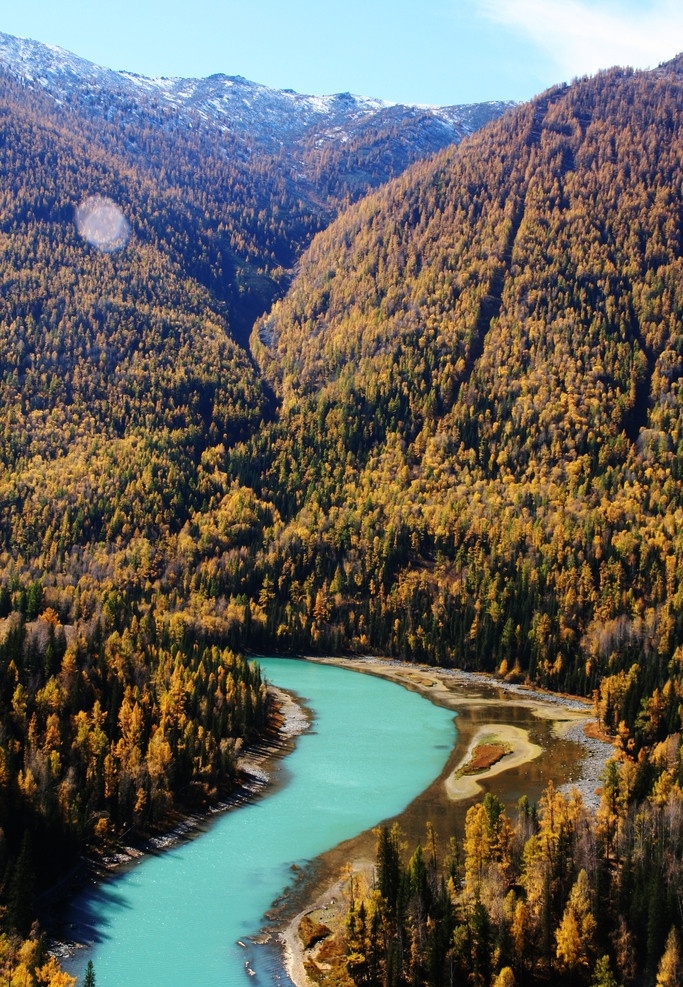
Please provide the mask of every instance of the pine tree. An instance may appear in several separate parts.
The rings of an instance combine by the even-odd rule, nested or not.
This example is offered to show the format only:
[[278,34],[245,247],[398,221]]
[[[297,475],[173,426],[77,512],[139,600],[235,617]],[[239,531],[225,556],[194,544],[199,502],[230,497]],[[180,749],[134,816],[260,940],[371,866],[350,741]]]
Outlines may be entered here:
[[590,887],[586,872],[582,868],[572,889],[559,927],[556,932],[556,953],[563,966],[571,970],[588,965],[593,946],[596,929],[596,922],[591,910]]
[[386,826],[380,827],[377,850],[377,876],[379,889],[386,902],[389,914],[394,915],[397,909],[401,882],[401,864],[400,860],[401,846],[401,833],[399,828],[395,823],[391,830]]
[[13,928],[22,935],[28,935],[34,918],[34,902],[35,874],[29,833],[25,831],[21,848],[10,881],[8,899],[8,918]]
[[96,987],[96,979],[92,960],[89,960],[86,969],[83,980],[83,987]]

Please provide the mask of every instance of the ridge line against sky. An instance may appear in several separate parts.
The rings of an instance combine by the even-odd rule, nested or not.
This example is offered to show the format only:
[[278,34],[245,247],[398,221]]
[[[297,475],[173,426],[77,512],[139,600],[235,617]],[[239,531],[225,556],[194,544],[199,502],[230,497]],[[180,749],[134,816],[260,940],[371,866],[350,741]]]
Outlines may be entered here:
[[446,105],[499,99],[525,100],[552,85],[617,64],[650,69],[683,51],[683,3],[679,0],[419,0],[366,0],[347,0],[327,5],[318,0],[202,0],[120,0],[117,4],[93,5],[90,0],[71,0],[66,6],[50,0],[23,0],[0,14],[0,31],[59,46],[100,65],[150,76],[204,77],[216,73],[241,76],[264,85],[317,95],[346,91],[396,102]]

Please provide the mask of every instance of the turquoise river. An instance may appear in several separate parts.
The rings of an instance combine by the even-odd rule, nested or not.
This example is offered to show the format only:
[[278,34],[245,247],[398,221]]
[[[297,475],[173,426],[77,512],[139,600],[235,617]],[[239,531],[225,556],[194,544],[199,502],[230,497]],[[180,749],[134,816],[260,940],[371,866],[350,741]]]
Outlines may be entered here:
[[293,878],[293,872],[330,848],[401,812],[441,772],[456,740],[454,714],[389,681],[337,667],[293,660],[268,658],[259,660],[269,681],[298,695],[312,712],[312,727],[297,739],[294,751],[276,764],[272,793],[220,816],[196,838],[154,856],[83,892],[70,908],[69,921],[93,942],[66,967],[80,978],[89,958],[93,961],[98,987],[188,987],[237,987],[241,984],[289,984],[288,977],[250,939],[264,926],[264,915]]

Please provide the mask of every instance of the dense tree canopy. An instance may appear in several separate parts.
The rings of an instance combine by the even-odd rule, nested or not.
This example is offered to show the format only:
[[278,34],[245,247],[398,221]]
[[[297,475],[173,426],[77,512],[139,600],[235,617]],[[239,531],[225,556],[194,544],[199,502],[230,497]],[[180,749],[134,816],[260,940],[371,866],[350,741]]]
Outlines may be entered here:
[[[682,337],[683,71],[677,61],[652,73],[614,71],[550,91],[351,206],[314,238],[332,215],[367,188],[362,168],[375,169],[371,139],[328,153],[306,147],[308,193],[266,155],[251,160],[228,138],[177,130],[168,107],[143,130],[114,112],[100,123],[4,76],[0,81],[0,704],[0,870],[9,934],[29,932],[32,895],[87,838],[153,822],[178,800],[209,797],[233,779],[236,749],[264,726],[267,700],[258,670],[235,655],[250,649],[365,651],[484,670],[594,696],[599,717],[634,770],[633,795],[659,806],[679,784],[683,644]],[[593,929],[585,903],[594,870],[562,874],[551,928],[544,925],[545,962],[610,975],[602,960],[606,926]],[[107,195],[121,207],[133,231],[126,248],[102,254],[78,235],[74,209],[89,194]],[[604,853],[625,880],[635,861],[621,861],[620,814],[605,818]],[[676,967],[678,946],[661,924],[647,963]],[[484,815],[470,821],[482,853],[490,835]],[[424,861],[413,860],[410,880],[425,895]],[[474,904],[482,944],[491,910]],[[486,862],[471,859],[463,878],[470,887]],[[522,962],[511,946],[498,978]],[[507,832],[494,835],[503,868]],[[484,964],[472,939],[467,956]]]
[[529,676],[549,686],[590,694],[605,678],[627,673],[637,659],[636,682],[617,714],[634,725],[641,697],[657,686],[678,688],[678,647],[681,642],[680,431],[681,197],[681,78],[675,64],[654,74],[615,72],[551,91],[360,203],[315,239],[288,294],[256,327],[253,350],[282,403],[277,422],[234,450],[228,462],[278,510],[284,526],[262,554],[283,643],[300,646],[303,637],[325,647],[345,645]]
[[436,851],[441,842],[429,827],[424,851],[419,844],[409,856],[398,828],[378,830],[375,885],[370,888],[354,877],[336,965],[328,981],[323,967],[311,969],[315,982],[370,987],[442,986],[467,982],[482,987],[509,987],[550,983],[578,987],[615,987],[619,984],[672,984],[680,982],[681,829],[680,761],[676,779],[666,793],[630,803],[626,791],[633,778],[633,761],[610,762],[610,782],[604,788],[596,827],[577,790],[567,796],[549,785],[536,808],[523,797],[513,819],[508,816],[502,803],[491,794],[468,810],[463,835],[450,837],[445,854]]

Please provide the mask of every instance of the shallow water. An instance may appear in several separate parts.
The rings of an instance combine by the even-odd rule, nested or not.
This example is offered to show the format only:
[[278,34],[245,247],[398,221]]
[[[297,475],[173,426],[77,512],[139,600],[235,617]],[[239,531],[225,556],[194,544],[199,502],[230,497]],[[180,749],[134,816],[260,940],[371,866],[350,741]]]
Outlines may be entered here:
[[68,917],[76,929],[87,930],[93,947],[80,951],[69,970],[81,977],[89,958],[93,961],[98,987],[178,987],[201,983],[203,987],[236,987],[241,983],[288,983],[273,952],[260,949],[249,940],[264,925],[264,916],[275,900],[313,858],[400,812],[439,775],[455,746],[454,712],[436,706],[417,694],[388,681],[337,667],[291,660],[259,659],[268,680],[301,696],[313,713],[313,727],[297,740],[294,752],[276,764],[273,794],[220,817],[198,838],[151,858],[82,894],[73,904]]

